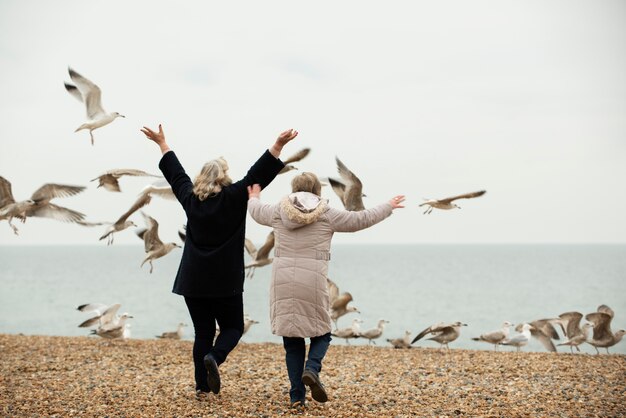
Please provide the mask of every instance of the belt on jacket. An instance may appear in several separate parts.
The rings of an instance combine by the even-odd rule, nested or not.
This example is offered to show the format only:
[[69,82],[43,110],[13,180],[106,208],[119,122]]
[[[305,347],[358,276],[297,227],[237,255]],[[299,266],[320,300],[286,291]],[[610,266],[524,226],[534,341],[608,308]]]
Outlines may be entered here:
[[329,261],[331,258],[331,253],[327,251],[312,250],[314,249],[304,251],[299,249],[297,252],[286,251],[279,249],[274,249],[274,257],[282,257],[303,258],[307,258],[321,260]]

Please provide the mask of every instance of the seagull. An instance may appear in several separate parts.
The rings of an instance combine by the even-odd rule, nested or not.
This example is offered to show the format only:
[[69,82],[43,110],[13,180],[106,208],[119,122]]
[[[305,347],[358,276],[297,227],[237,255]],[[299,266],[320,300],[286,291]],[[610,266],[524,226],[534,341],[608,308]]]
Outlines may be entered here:
[[7,219],[9,225],[12,229],[14,234],[18,235],[18,230],[11,222],[15,216],[25,222],[27,217],[43,217],[50,218],[66,222],[76,222],[84,220],[85,215],[76,211],[50,203],[51,199],[76,195],[86,189],[82,186],[76,186],[48,183],[43,185],[33,193],[30,199],[16,202],[12,193],[11,183],[3,177],[0,176],[0,220]]
[[434,208],[442,209],[447,210],[455,208],[460,208],[459,206],[452,202],[459,199],[467,199],[471,198],[480,197],[486,193],[485,189],[477,192],[468,193],[456,196],[443,199],[436,200],[432,199],[431,200],[425,199],[425,202],[419,205],[420,207],[426,205],[430,206],[424,211],[424,214],[430,214]]
[[523,323],[521,329],[521,333],[503,341],[499,344],[512,346],[516,347],[518,353],[521,347],[527,345],[531,337],[531,325],[527,323]]
[[382,335],[385,323],[389,323],[389,321],[382,319],[381,318],[378,322],[377,327],[372,329],[367,330],[360,333],[360,337],[368,339],[368,346],[370,343],[377,344],[373,340],[378,338]]
[[586,341],[596,349],[597,354],[599,354],[598,346],[606,349],[608,355],[609,353],[609,348],[621,341],[626,332],[626,330],[621,329],[614,334],[609,327],[614,316],[614,313],[612,309],[605,305],[601,305],[597,308],[597,312],[586,314],[585,319],[593,324],[593,335],[591,340]]
[[570,350],[573,355],[573,348],[575,347],[579,353],[580,352],[579,345],[583,343],[588,342],[588,330],[594,326],[594,325],[590,323],[586,323],[579,329],[579,333],[568,338],[568,341],[558,344],[558,346],[563,346],[565,345],[570,346]]
[[86,327],[101,326],[115,321],[117,312],[122,305],[118,303],[109,306],[101,303],[90,303],[78,306],[77,310],[88,313],[95,313],[95,316],[81,323],[78,327]]
[[103,338],[108,339],[126,339],[130,338],[130,324],[126,323],[127,319],[131,318],[133,317],[124,312],[116,323],[110,323],[100,327],[95,330],[91,330],[90,335],[97,335]]
[[353,173],[336,157],[337,168],[341,178],[341,180],[337,180],[329,177],[328,180],[332,188],[341,200],[346,210],[351,211],[360,211],[365,209],[363,204],[362,197],[365,196],[362,192],[362,184],[359,178]]
[[340,317],[352,312],[361,313],[355,306],[348,306],[348,303],[352,301],[353,297],[349,292],[345,292],[340,295],[338,286],[331,280],[327,278],[327,287],[329,295],[329,302],[331,314],[331,318],[334,322],[337,328],[337,322]]
[[489,343],[494,345],[494,350],[496,351],[499,344],[503,341],[508,338],[509,332],[509,328],[514,325],[506,320],[503,324],[501,329],[499,330],[483,334],[476,338],[472,338],[473,341],[481,341]]
[[257,267],[261,267],[272,263],[273,258],[269,258],[269,254],[273,247],[275,242],[274,231],[271,231],[268,235],[265,242],[261,248],[257,250],[254,244],[249,239],[245,238],[245,249],[252,258],[254,260],[249,264],[245,266],[245,269],[249,269],[246,277],[252,278]]
[[156,336],[156,338],[167,339],[175,339],[180,340],[183,336],[184,332],[183,328],[187,326],[185,323],[179,323],[177,327],[177,330],[172,332],[165,332],[160,335],[161,336]]
[[65,82],[65,88],[70,94],[86,106],[87,115],[89,122],[83,124],[78,127],[75,132],[85,129],[89,129],[92,146],[94,143],[93,130],[104,126],[110,123],[118,117],[126,117],[116,112],[108,113],[103,108],[101,102],[101,91],[98,86],[72,69],[68,68],[69,75],[75,85]]
[[433,325],[425,329],[416,336],[411,342],[411,345],[429,333],[434,336],[428,339],[440,343],[440,351],[445,346],[449,350],[448,343],[457,339],[460,335],[461,326],[466,326],[468,325],[458,321],[450,324],[441,323]]
[[403,338],[389,339],[387,339],[387,343],[388,341],[395,349],[410,348],[412,347],[410,342],[410,338],[411,332],[407,330],[406,330]]
[[144,171],[135,169],[114,169],[110,170],[91,180],[92,182],[98,179],[99,183],[98,188],[103,187],[107,190],[113,192],[121,192],[119,184],[119,178],[125,175],[128,176],[138,176],[161,177],[161,176],[150,174]]
[[175,200],[176,198],[172,189],[168,182],[165,180],[161,180],[153,183],[144,187],[140,193],[140,195],[148,195],[152,196],[155,195],[165,199],[171,200]]
[[[530,326],[530,332],[531,336],[537,339],[548,351],[553,352],[557,351],[556,347],[552,341],[552,339],[559,340],[560,338],[558,333],[552,324],[559,323],[561,319],[555,318],[550,319],[542,319],[533,321],[528,323]],[[518,332],[522,332],[524,323],[521,323],[516,326],[515,330]]]
[[282,174],[288,172],[292,170],[297,170],[296,166],[291,165],[291,163],[299,161],[306,157],[310,152],[310,148],[304,148],[295,154],[285,160],[282,161],[285,165],[285,167],[277,174]]
[[244,319],[244,324],[243,333],[242,335],[246,333],[250,329],[252,325],[260,323],[257,321],[252,319],[248,316],[246,314],[246,316]]
[[137,232],[139,238],[143,239],[145,251],[147,255],[139,267],[141,267],[148,261],[150,265],[150,273],[153,273],[153,266],[152,261],[168,254],[175,248],[181,248],[181,246],[173,242],[167,243],[163,243],[158,236],[158,221],[142,212],[145,221],[148,229],[143,229]]
[[360,338],[360,328],[359,323],[362,323],[363,321],[357,318],[354,318],[352,324],[351,328],[338,329],[331,331],[331,335],[341,338],[345,339],[347,344],[349,345],[349,339],[354,338]]
[[142,193],[139,197],[133,204],[130,209],[120,216],[119,219],[112,224],[108,226],[103,235],[98,239],[101,240],[107,238],[107,245],[113,244],[114,238],[114,233],[119,232],[128,228],[132,226],[134,227],[138,226],[133,222],[129,220],[128,221],[128,217],[141,208],[151,202],[152,196],[148,193]]

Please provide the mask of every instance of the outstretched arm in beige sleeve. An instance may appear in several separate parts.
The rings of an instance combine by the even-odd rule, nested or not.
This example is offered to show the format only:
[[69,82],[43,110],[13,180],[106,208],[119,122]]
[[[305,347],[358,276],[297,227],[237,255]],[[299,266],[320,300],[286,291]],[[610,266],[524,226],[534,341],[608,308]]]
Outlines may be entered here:
[[389,217],[394,209],[404,208],[403,203],[405,199],[405,195],[398,195],[391,199],[387,202],[371,208],[360,211],[349,211],[334,209],[330,209],[327,213],[331,226],[335,232],[355,232],[372,226]]
[[272,216],[276,208],[276,205],[263,204],[260,200],[260,196],[261,188],[259,184],[255,184],[251,186],[248,186],[248,193],[249,197],[248,204],[248,210],[252,218],[259,224],[267,226],[271,226],[271,222]]

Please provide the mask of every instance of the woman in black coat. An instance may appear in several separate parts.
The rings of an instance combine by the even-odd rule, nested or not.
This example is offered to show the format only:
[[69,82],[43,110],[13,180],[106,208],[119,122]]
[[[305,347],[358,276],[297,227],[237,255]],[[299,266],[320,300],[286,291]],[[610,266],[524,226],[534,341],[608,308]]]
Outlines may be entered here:
[[[196,392],[199,398],[205,397],[211,391],[217,394],[220,389],[220,380],[218,367],[237,344],[243,332],[244,240],[248,195],[247,186],[258,183],[265,188],[285,166],[279,158],[283,146],[296,137],[298,132],[290,129],[280,134],[273,145],[253,164],[244,178],[234,184],[228,175],[228,164],[221,158],[207,162],[193,182],[185,172],[175,154],[167,145],[162,127],[160,124],[158,133],[144,126],[141,131],[159,146],[163,155],[159,166],[187,216],[187,234],[182,257],[173,288],[174,293],[184,296],[195,330],[193,353],[195,370]],[[214,343],[216,320],[220,328],[220,333]]]

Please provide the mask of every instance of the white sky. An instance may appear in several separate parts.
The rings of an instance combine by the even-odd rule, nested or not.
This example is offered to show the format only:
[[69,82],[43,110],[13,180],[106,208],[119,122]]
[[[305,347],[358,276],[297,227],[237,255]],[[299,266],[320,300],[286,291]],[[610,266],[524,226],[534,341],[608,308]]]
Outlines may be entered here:
[[[47,2],[1,0],[0,5],[0,142],[0,174],[12,182],[15,199],[23,200],[45,182],[87,185],[89,189],[79,196],[56,200],[57,204],[86,213],[91,221],[115,221],[132,203],[148,178],[123,178],[121,195],[98,189],[89,180],[112,168],[136,168],[158,173],[159,150],[139,133],[140,126],[163,123],[169,142],[193,178],[205,161],[223,155],[229,161],[233,178],[239,179],[281,130],[294,127],[301,135],[284,151],[284,157],[306,146],[313,151],[298,167],[324,177],[337,176],[334,158],[337,154],[363,181],[367,207],[406,193],[408,206],[380,225],[357,234],[336,236],[335,243],[516,243],[625,242],[626,229],[626,1],[405,1],[383,2],[351,1],[257,1],[241,2],[69,1]],[[45,219],[29,219],[16,237],[4,221],[0,222],[0,244],[96,244],[105,227],[86,228]],[[102,87],[104,108],[127,116],[95,132],[96,143],[92,148],[87,131],[73,132],[85,119],[84,109],[63,87],[69,65]],[[159,220],[162,240],[176,240],[176,231],[185,221],[179,204],[156,199],[144,210]],[[481,189],[489,191],[483,198],[460,202],[461,210],[423,215],[418,205],[424,197],[438,198]],[[272,203],[288,191],[291,174],[279,177],[261,197]],[[260,244],[268,231],[249,220],[249,236]],[[116,243],[140,244],[132,230],[116,234]],[[341,205],[330,189],[324,191],[334,207]],[[139,213],[132,219],[142,225]]]

